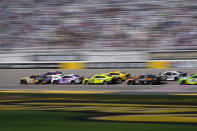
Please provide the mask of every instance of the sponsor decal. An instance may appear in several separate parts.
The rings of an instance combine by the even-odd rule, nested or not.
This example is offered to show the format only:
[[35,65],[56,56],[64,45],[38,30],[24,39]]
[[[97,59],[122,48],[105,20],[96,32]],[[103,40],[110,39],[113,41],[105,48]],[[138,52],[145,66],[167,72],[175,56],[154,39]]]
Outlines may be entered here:
[[171,63],[166,61],[152,61],[148,62],[148,68],[171,68]]
[[67,63],[60,63],[60,69],[85,69],[86,67],[86,63],[82,62],[74,63],[71,62]]

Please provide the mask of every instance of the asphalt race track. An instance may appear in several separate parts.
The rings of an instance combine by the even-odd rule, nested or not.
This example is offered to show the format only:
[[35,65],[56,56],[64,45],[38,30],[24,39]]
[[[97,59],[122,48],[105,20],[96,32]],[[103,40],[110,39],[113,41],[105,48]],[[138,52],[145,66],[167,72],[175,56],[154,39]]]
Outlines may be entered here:
[[[96,92],[112,94],[153,94],[157,95],[164,94],[175,94],[179,93],[183,94],[196,95],[197,93],[197,86],[195,85],[178,85],[178,81],[169,81],[165,82],[160,85],[126,85],[124,81],[120,84],[112,85],[20,85],[19,82],[20,78],[25,77],[27,77],[33,74],[41,74],[49,71],[53,71],[54,70],[32,69],[11,69],[9,70],[0,70],[0,91],[33,91],[49,91],[47,92],[51,93],[54,91],[60,91],[57,93],[71,93],[75,92],[82,93],[96,93]],[[134,76],[139,75],[144,73],[148,73],[157,74],[166,71],[174,70],[178,70],[189,73],[190,74],[196,73],[196,69],[121,69],[121,71],[131,73],[131,76]],[[117,69],[92,69],[72,70],[68,70],[64,69],[66,70],[59,70],[57,71],[61,71],[66,74],[74,73],[82,75],[85,77],[90,77],[94,75],[95,74],[106,73],[112,71],[119,70]]]

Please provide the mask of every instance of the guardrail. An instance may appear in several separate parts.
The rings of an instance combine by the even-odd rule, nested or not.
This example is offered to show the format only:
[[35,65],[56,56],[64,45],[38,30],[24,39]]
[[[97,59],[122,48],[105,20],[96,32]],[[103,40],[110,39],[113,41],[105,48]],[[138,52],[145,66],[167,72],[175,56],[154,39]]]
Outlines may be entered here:
[[170,61],[164,60],[166,61],[153,61],[135,62],[80,62],[82,61],[77,62],[73,61],[71,62],[67,62],[53,63],[55,62],[47,63],[6,63],[0,63],[0,69],[117,69],[136,68],[197,68],[197,60],[193,60],[175,61]]
[[0,63],[0,69],[108,69],[113,69],[130,68],[145,68],[147,67],[147,63],[145,62],[65,62],[61,63]]

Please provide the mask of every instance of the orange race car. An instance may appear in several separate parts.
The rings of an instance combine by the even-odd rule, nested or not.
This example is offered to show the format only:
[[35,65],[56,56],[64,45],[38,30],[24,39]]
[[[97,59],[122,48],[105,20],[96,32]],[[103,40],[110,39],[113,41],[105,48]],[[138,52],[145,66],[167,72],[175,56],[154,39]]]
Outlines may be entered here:
[[147,85],[160,84],[161,82],[162,81],[160,76],[158,76],[151,74],[143,74],[141,75],[127,79],[126,82],[127,85]]

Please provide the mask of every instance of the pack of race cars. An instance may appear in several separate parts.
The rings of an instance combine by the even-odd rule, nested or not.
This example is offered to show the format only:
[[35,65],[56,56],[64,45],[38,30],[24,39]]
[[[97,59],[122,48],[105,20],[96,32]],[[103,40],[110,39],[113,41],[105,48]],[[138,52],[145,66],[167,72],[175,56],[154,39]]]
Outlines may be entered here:
[[77,84],[89,85],[94,84],[100,84],[104,85],[111,84],[119,84],[123,82],[124,80],[127,85],[150,85],[161,84],[163,80],[164,81],[169,81],[173,80],[174,81],[178,81],[178,83],[182,85],[191,84],[197,84],[197,74],[195,74],[188,76],[188,74],[184,72],[178,71],[167,71],[156,75],[152,74],[142,74],[137,76],[131,77],[131,75],[132,74],[119,71],[115,71],[107,73],[97,74],[91,77],[85,78],[84,76],[77,74],[63,74],[62,72],[56,71],[52,71],[54,72],[48,72],[44,74],[38,74],[32,75],[29,77],[25,77],[20,79],[20,84],[68,84],[72,85]]

